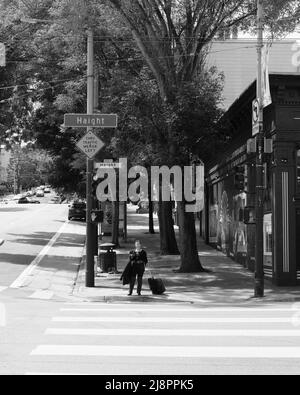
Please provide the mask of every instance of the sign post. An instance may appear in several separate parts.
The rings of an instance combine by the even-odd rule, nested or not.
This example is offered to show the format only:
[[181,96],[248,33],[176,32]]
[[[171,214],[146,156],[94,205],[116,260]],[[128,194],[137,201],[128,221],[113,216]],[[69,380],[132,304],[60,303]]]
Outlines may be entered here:
[[87,114],[66,114],[64,118],[64,127],[77,128],[87,128],[87,133],[77,142],[77,148],[83,152],[87,158],[86,197],[87,202],[86,215],[86,287],[91,288],[95,287],[95,274],[94,251],[96,250],[94,240],[95,221],[97,220],[97,213],[93,212],[93,203],[92,188],[94,165],[94,157],[105,145],[101,139],[93,132],[93,128],[116,128],[118,123],[118,118],[116,114],[94,114],[95,87],[94,74],[94,55],[93,32],[89,29],[88,34],[87,73]]
[[255,267],[255,297],[260,298],[264,297],[264,233],[263,229],[264,223],[264,136],[263,113],[263,97],[262,74],[262,60],[263,38],[264,29],[263,24],[264,11],[263,0],[257,0],[258,10],[257,16],[258,32],[258,61],[257,84],[258,121],[257,147],[256,158],[256,204],[255,208],[256,216],[256,244]]
[[[92,151],[88,151],[91,153],[87,157],[87,169],[86,192],[87,205],[86,220],[86,287],[91,288],[95,287],[95,265],[94,256],[93,233],[93,224],[91,215],[93,207],[92,190],[92,180],[94,163],[93,159]],[[93,34],[92,30],[88,30],[87,57],[87,114],[89,115],[93,113],[94,109],[94,55]],[[93,134],[90,124],[87,128],[87,133],[86,140],[93,137],[90,135]],[[84,147],[85,143],[81,140],[78,145]]]

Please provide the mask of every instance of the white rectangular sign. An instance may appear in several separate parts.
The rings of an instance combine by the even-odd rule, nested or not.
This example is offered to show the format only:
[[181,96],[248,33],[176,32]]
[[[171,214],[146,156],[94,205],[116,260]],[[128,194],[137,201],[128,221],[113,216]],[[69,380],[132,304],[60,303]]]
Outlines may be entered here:
[[95,165],[95,169],[119,169],[121,168],[121,164],[119,163],[113,163],[105,162],[103,163],[96,163]]
[[100,128],[117,128],[118,124],[118,116],[115,114],[96,114],[92,115],[84,114],[65,114],[64,121],[64,127],[85,128],[89,127]]

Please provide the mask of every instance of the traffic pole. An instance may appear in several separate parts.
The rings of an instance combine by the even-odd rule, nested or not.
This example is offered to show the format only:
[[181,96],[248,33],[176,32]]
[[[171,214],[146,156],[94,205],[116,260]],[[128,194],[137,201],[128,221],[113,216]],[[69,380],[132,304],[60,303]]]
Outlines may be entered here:
[[258,10],[257,15],[258,37],[258,43],[257,47],[258,53],[257,87],[257,97],[259,105],[259,132],[257,136],[256,170],[256,239],[255,274],[255,297],[260,298],[264,297],[264,234],[263,230],[264,220],[264,142],[263,109],[264,107],[263,103],[262,70],[262,52],[264,44],[263,42],[264,34],[263,19],[264,13],[263,0],[257,0]]
[[[92,188],[92,181],[94,166],[94,161],[90,159],[87,159],[86,190],[87,209],[86,216],[86,287],[91,288],[95,287],[95,272],[94,265],[95,267],[94,256],[94,229],[91,216],[92,212],[93,205]],[[94,42],[93,33],[91,29],[88,32],[87,59],[87,114],[89,115],[93,114],[94,110]],[[88,133],[93,128],[87,128]]]
[[[93,101],[94,112],[92,113],[97,113],[99,109],[99,73],[97,68],[95,66],[94,71],[94,103]],[[94,249],[95,255],[98,255],[99,245],[99,224],[95,223],[94,225],[93,223],[94,241]],[[96,196],[95,191],[93,191],[93,209],[99,210],[98,209],[100,208]]]

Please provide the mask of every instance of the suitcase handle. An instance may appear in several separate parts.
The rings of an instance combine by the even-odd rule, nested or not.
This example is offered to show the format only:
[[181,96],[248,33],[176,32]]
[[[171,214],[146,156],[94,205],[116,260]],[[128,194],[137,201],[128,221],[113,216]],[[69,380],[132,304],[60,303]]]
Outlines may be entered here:
[[151,266],[149,262],[148,262],[146,266],[146,270],[150,273],[151,278],[154,278],[153,274],[150,267]]

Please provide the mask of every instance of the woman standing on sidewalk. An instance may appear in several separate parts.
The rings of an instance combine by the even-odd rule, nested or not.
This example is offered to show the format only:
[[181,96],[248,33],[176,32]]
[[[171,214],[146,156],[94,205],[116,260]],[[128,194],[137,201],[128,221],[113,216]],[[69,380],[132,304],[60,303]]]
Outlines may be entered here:
[[129,296],[131,296],[133,292],[135,284],[137,277],[138,281],[137,292],[139,296],[141,295],[143,279],[143,277],[148,260],[146,251],[142,249],[141,243],[138,239],[135,243],[135,250],[130,252],[131,275],[130,288],[129,292]]

